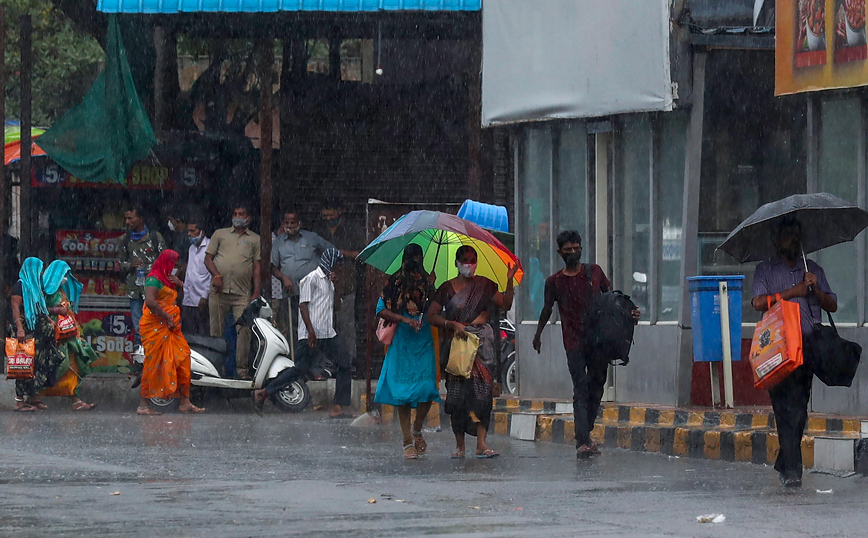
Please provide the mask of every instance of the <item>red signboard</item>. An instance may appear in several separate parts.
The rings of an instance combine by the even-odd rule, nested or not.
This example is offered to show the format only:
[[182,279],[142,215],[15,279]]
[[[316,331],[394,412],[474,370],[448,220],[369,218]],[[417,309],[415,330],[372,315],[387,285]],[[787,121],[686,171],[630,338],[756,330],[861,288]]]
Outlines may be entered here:
[[74,257],[101,258],[118,258],[118,240],[125,233],[118,231],[96,231],[74,230],[59,230],[56,234],[56,252],[58,256],[63,258]]

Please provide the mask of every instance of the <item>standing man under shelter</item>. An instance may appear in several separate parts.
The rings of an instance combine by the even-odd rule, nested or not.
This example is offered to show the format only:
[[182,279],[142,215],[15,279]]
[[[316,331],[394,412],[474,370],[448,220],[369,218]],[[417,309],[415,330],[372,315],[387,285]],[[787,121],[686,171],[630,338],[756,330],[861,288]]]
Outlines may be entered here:
[[354,359],[356,352],[356,322],[355,309],[357,266],[355,260],[365,245],[365,226],[352,222],[345,217],[343,204],[338,198],[328,198],[321,207],[319,224],[315,229],[316,233],[340,250],[347,263],[335,284],[335,327],[340,342],[347,354]]
[[118,256],[122,271],[126,273],[125,289],[130,300],[131,317],[134,329],[134,340],[137,347],[141,347],[140,323],[144,305],[144,289],[146,276],[151,270],[151,266],[162,251],[166,249],[166,243],[163,237],[159,232],[150,230],[145,224],[144,214],[140,206],[130,206],[124,214],[127,231],[119,240],[118,249]]
[[284,213],[283,227],[284,233],[278,236],[273,245],[271,255],[272,275],[281,281],[286,292],[285,297],[289,304],[289,312],[292,323],[293,346],[295,346],[297,330],[299,326],[299,286],[302,279],[313,271],[317,269],[322,254],[327,250],[335,247],[316,233],[302,229],[302,223],[296,210],[292,209]]
[[210,315],[208,301],[212,276],[205,264],[206,252],[210,242],[204,231],[203,218],[198,216],[191,219],[186,226],[190,241],[184,278],[182,307],[181,308],[182,328],[184,332],[199,335],[205,336],[210,334]]
[[254,403],[257,413],[261,414],[263,404],[268,396],[275,396],[279,391],[288,386],[304,375],[311,375],[313,369],[317,365],[317,356],[320,352],[326,355],[336,368],[335,375],[335,390],[332,407],[328,415],[333,418],[352,417],[343,410],[351,404],[351,394],[352,388],[350,359],[338,343],[333,322],[334,318],[335,281],[342,269],[343,255],[337,249],[331,248],[323,252],[317,268],[304,277],[299,284],[300,296],[300,312],[302,319],[298,329],[299,346],[295,366],[284,370],[264,388],[253,392]]
[[[261,251],[260,236],[249,229],[251,218],[248,206],[239,202],[234,208],[232,216],[232,227],[220,229],[215,231],[206,250],[205,265],[212,276],[208,302],[209,306],[211,337],[221,337],[224,331],[227,315],[231,312],[236,320],[240,318],[245,308],[255,299],[259,297],[261,280],[260,269]],[[239,378],[248,378],[248,358],[251,334],[249,328],[244,327],[239,330],[236,348],[236,367]]]

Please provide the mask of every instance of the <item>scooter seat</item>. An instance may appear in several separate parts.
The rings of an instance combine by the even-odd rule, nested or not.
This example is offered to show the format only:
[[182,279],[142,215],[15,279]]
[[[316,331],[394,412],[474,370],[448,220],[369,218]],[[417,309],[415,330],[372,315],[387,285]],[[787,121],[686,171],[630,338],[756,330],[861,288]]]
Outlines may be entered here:
[[229,348],[227,342],[223,338],[190,334],[185,333],[184,336],[190,346],[195,349],[200,350],[206,350],[214,352],[221,355],[227,355],[229,352]]

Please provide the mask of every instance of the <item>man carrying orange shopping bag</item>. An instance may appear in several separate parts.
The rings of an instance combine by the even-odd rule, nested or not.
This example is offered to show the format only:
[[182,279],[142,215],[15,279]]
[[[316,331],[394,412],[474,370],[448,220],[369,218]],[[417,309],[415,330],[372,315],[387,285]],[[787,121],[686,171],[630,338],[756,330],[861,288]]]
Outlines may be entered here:
[[[785,216],[776,221],[772,229],[772,239],[777,251],[777,255],[757,265],[754,278],[752,305],[756,311],[766,312],[780,300],[798,303],[802,338],[811,333],[813,324],[820,323],[822,311],[835,312],[837,308],[837,298],[830,288],[823,269],[817,263],[803,258],[801,241],[802,231],[800,222],[793,217]],[[810,357],[804,356],[804,363],[787,376],[769,388],[779,440],[780,448],[775,466],[784,487],[801,487],[802,467],[801,440],[808,419],[807,407],[811,392],[813,374]],[[777,365],[769,364],[769,370]],[[783,313],[772,313],[783,317]]]

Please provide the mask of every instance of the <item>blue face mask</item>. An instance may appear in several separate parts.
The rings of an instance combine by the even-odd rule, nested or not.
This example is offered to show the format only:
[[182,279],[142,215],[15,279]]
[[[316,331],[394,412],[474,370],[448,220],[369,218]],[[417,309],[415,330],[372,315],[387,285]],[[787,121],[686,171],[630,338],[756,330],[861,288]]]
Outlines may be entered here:
[[336,217],[338,218],[330,219],[326,219],[326,224],[330,227],[336,227],[339,225],[340,221],[340,217]]

